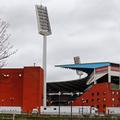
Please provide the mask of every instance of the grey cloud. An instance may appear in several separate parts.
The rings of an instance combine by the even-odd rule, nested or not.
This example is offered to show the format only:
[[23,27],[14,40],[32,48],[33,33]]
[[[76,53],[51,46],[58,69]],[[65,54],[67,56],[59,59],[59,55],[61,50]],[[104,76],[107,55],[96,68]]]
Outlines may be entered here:
[[[50,17],[50,21],[52,29],[52,35],[48,37],[48,81],[53,80],[73,79],[77,78],[75,72],[54,67],[55,64],[66,64],[73,63],[73,56],[77,55],[81,56],[81,61],[86,62],[107,61],[118,62],[120,61],[119,54],[120,50],[119,46],[120,42],[119,40],[120,36],[120,7],[119,9],[120,1],[118,0],[62,0],[58,1],[54,0],[42,2],[48,6],[48,12]],[[35,10],[34,6],[36,3],[41,4],[37,0],[33,1],[25,0],[18,1],[14,0],[9,0],[12,4],[8,4],[8,0],[4,0],[1,1],[0,7],[1,11],[0,12],[1,16],[5,16],[6,20],[10,23],[9,31],[12,35],[10,39],[11,43],[17,48],[19,49],[17,54],[11,57],[8,62],[8,67],[18,67],[28,65],[33,65],[34,61],[38,65],[42,65],[42,38],[39,34],[38,36]]]

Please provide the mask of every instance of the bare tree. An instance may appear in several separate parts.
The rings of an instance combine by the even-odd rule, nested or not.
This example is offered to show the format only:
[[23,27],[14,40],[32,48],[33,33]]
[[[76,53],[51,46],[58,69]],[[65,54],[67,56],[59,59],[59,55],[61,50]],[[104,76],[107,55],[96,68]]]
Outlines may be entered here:
[[11,45],[10,44],[8,40],[9,40],[10,34],[7,33],[7,29],[9,25],[8,24],[8,23],[0,19],[0,68],[4,66],[5,66],[6,62],[7,57],[8,58],[16,52],[14,51],[12,51],[13,46]]

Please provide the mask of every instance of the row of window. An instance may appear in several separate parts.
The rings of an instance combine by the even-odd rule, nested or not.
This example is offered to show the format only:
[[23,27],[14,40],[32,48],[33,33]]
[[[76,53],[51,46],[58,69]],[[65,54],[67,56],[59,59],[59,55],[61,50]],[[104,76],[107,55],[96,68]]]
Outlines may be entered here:
[[120,93],[117,91],[118,92],[112,91],[112,95],[119,95]]
[[[100,98],[88,100],[89,99],[84,100],[82,97],[82,103],[95,102],[102,102],[100,101],[105,102],[106,100],[106,98],[104,98],[100,99]],[[112,98],[112,102],[120,102],[120,98],[114,99],[116,98]]]
[[[104,93],[95,92],[97,93],[91,93],[91,97],[92,96],[98,95],[96,96],[102,95],[106,95],[107,92],[102,92]],[[112,90],[112,95],[119,95],[120,93],[120,92],[116,91],[117,92],[113,91]]]
[[[2,76],[6,78],[10,77],[10,74],[1,74],[0,76]],[[18,74],[19,77],[22,77],[22,74]]]
[[101,99],[99,98],[95,99],[90,99],[92,100],[85,99],[87,100],[82,99],[82,103],[95,102],[97,102],[104,101],[102,102],[106,101],[106,98]]
[[11,101],[15,99],[16,98],[9,98],[7,99],[1,99],[0,101],[3,102],[7,100],[11,100]]
[[106,92],[101,93],[97,92],[95,93],[91,93],[91,96],[95,96],[95,95],[99,96],[101,94],[106,95]]

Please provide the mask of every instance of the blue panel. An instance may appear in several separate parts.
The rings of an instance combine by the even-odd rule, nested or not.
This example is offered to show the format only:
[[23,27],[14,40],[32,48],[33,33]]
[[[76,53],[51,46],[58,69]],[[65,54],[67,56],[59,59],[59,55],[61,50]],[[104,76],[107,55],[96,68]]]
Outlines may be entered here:
[[79,64],[75,64],[61,65],[56,65],[56,67],[59,67],[73,69],[86,69],[84,68],[88,69],[92,69],[102,67],[109,66],[110,64],[110,62],[101,62],[99,63],[93,63]]

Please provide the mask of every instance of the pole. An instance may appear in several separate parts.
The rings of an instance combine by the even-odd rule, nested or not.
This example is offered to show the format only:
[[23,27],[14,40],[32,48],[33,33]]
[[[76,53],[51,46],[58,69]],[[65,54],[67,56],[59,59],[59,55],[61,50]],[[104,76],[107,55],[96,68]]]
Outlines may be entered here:
[[82,116],[83,114],[83,99],[82,101]]
[[72,99],[71,101],[71,120],[72,120]]
[[15,112],[13,115],[13,119],[11,120],[15,120]]
[[95,80],[96,73],[96,69],[94,67],[94,84],[96,84],[96,78]]
[[73,113],[72,106],[72,101],[73,103],[72,99],[73,100],[72,96],[73,98],[73,93],[71,93],[71,120],[72,120],[72,111]]
[[60,98],[61,92],[59,90],[59,120],[60,118]]
[[108,66],[108,83],[111,83],[111,76],[110,71],[111,73],[111,66]]
[[44,77],[44,84],[43,97],[43,106],[46,107],[46,89],[47,91],[46,87],[47,89],[46,84],[46,74],[47,76],[46,72],[47,73],[46,69],[47,67],[46,63],[47,63],[46,59],[47,55],[47,38],[44,34],[43,39],[43,63]]

